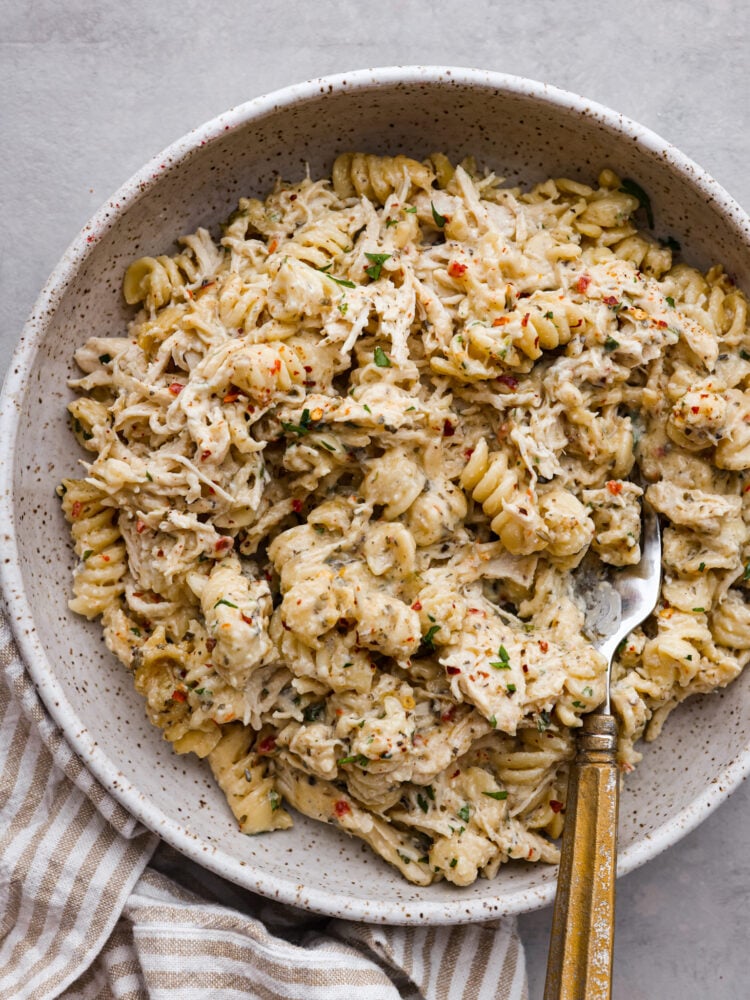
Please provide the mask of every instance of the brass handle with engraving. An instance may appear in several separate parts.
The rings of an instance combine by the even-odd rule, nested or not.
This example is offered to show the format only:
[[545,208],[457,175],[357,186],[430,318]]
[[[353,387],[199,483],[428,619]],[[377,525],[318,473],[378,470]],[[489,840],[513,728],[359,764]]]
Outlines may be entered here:
[[616,760],[617,738],[616,722],[611,714],[595,712],[584,716],[577,740],[577,754],[570,771],[566,814],[544,994],[544,1000],[610,1000],[613,953],[619,778]]

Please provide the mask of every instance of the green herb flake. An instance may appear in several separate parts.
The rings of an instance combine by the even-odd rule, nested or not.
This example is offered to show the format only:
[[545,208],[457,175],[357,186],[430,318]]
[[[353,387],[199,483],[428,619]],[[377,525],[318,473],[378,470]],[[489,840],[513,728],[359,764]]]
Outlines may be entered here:
[[468,824],[470,817],[470,806],[467,802],[458,810],[457,814],[460,819]]
[[89,549],[88,549],[83,552],[82,556],[82,560],[85,561],[93,554],[93,550]]
[[492,667],[497,670],[510,670],[510,663],[506,661],[490,661],[489,664]]
[[320,440],[318,443],[329,452],[335,452],[336,448],[328,442],[324,440]]
[[508,795],[508,791],[483,791],[482,794],[488,797],[499,801],[503,801],[507,799]]
[[105,364],[109,364],[112,360],[112,356],[107,353],[100,355],[98,359],[100,363]]
[[387,229],[398,225],[399,224],[398,220],[392,219],[387,219],[385,224],[386,228]]
[[309,409],[304,409],[299,424],[297,424],[281,421],[281,425],[284,431],[297,434],[299,436],[303,436],[309,433],[311,420]]
[[549,728],[551,723],[551,719],[549,714],[546,710],[542,710],[539,714],[536,721],[538,732],[544,732]]
[[377,280],[381,274],[383,263],[393,255],[386,253],[374,253],[364,252],[367,259],[371,261],[371,266],[366,268],[366,274],[373,280]]
[[427,796],[431,801],[435,801],[435,794],[434,789],[432,785],[427,785],[429,786],[425,786],[424,790]]
[[358,758],[358,755],[351,755],[342,757],[337,760],[337,766],[342,766],[351,763],[356,762]]
[[740,358],[744,360],[750,360],[750,353],[743,349],[740,349],[739,354]]
[[553,320],[554,316],[553,311],[549,311],[544,314],[544,318],[551,320]]
[[586,686],[583,690],[583,694],[588,697],[592,697],[593,695],[593,690],[590,686]]
[[439,213],[436,209],[433,202],[431,200],[431,206],[432,214],[435,224],[438,228],[442,228],[446,225],[447,218]]
[[700,562],[698,569],[700,573],[704,572],[706,566],[705,562]]
[[455,857],[451,859],[450,864],[449,863],[450,868],[455,868],[457,865],[458,861],[459,860]]
[[374,362],[377,367],[386,368],[392,367],[392,364],[389,358],[381,347],[377,346],[374,351]]
[[214,605],[214,609],[221,605],[227,606],[234,609],[238,609],[237,605],[224,598],[220,598]]
[[438,623],[431,626],[426,634],[422,638],[422,644],[429,649],[434,649],[434,637],[441,627]]
[[746,581],[750,579],[750,561],[745,566],[742,579]]
[[204,687],[196,689],[196,694],[201,696],[205,695],[207,697],[212,697],[213,691]]
[[506,687],[507,692],[512,695],[516,692],[517,688],[515,684],[511,683],[509,683]]
[[498,655],[501,661],[507,663],[509,660],[509,655],[507,649],[501,644],[498,650]]
[[495,729],[497,726],[497,721],[495,715],[493,714],[488,720],[492,728]]
[[703,607],[696,607],[691,610],[695,613],[705,613],[705,608]]
[[412,859],[401,851],[397,851],[398,855],[401,859],[406,865],[410,864]]
[[574,707],[582,709],[586,707],[584,703],[578,700],[575,700],[571,703]]
[[269,793],[269,799],[271,806],[272,812],[274,812],[280,807],[281,803],[281,798],[278,792],[272,789]]
[[363,404],[363,409],[369,414],[373,413],[372,412],[370,408],[367,404]]
[[610,352],[615,350],[620,346],[619,342],[611,336],[608,336],[604,343],[604,348],[606,352]]
[[416,206],[407,206],[409,207],[404,208],[404,212],[410,214],[416,214],[417,210]]
[[147,481],[152,482],[153,482],[153,479],[150,473],[147,470],[146,475],[146,477]]
[[348,310],[348,303],[346,299],[342,299],[338,305],[338,309],[342,316],[345,316]]
[[137,637],[140,638],[142,634],[140,628],[134,626],[130,628],[130,632]]
[[427,813],[429,809],[429,804],[425,798],[419,793],[417,795],[417,803],[419,807],[423,813]]
[[649,227],[653,229],[654,223],[654,217],[650,197],[639,184],[631,179],[626,178],[622,182],[619,191],[630,194],[638,200],[640,206],[645,210]]
[[672,308],[675,308],[675,301],[673,297],[671,296],[666,296],[666,301],[668,305]]
[[306,706],[303,712],[303,720],[306,722],[314,722],[320,719],[323,714],[325,709],[325,704],[322,702],[317,703]]

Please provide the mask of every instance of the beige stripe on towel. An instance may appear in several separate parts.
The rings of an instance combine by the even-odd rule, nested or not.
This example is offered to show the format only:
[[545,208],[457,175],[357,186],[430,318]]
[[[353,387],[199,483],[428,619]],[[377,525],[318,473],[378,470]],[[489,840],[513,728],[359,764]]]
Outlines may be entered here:
[[19,658],[4,617],[0,611],[0,1000],[147,1000],[248,1000],[352,1000],[502,1000],[527,1000],[523,954],[513,920],[461,927],[389,927],[330,920],[262,899],[189,862],[144,829],[92,778],[47,714]]

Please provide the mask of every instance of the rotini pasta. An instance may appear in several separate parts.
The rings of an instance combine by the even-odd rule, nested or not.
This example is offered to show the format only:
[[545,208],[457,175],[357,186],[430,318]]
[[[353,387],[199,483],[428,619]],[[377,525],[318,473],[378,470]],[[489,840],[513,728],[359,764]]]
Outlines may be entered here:
[[291,826],[284,804],[360,838],[417,885],[444,879],[463,886],[512,859],[554,862],[565,817],[566,780],[576,726],[604,700],[605,663],[585,638],[571,574],[588,551],[615,568],[640,561],[640,502],[644,493],[665,519],[663,597],[654,615],[622,644],[614,666],[613,700],[620,726],[623,770],[638,760],[637,739],[654,739],[672,709],[688,696],[729,684],[750,658],[750,343],[746,299],[717,264],[703,275],[636,227],[641,190],[605,168],[594,184],[554,177],[527,191],[506,186],[474,163],[344,152],[333,163],[332,179],[281,183],[264,199],[244,198],[220,232],[186,235],[177,254],[141,257],[124,273],[125,302],[138,307],[127,337],[90,339],[77,352],[79,395],[69,406],[74,434],[87,455],[84,478],[65,480],[60,489],[77,556],[71,608],[91,619],[101,615],[107,647],[131,669],[149,718],[178,751],[206,758],[242,833],[255,834]]

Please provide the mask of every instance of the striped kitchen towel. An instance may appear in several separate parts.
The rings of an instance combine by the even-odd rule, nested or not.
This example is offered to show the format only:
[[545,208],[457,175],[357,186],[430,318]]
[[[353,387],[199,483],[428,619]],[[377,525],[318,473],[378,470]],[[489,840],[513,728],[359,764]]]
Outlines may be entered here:
[[374,926],[324,918],[266,900],[230,884],[176,854],[132,818],[88,773],[46,712],[20,660],[5,619],[0,610],[0,1000],[108,1000],[239,998],[317,1000],[348,1000],[355,992],[359,1000],[470,1000],[527,1000],[523,952],[513,919],[462,927],[402,927]]

